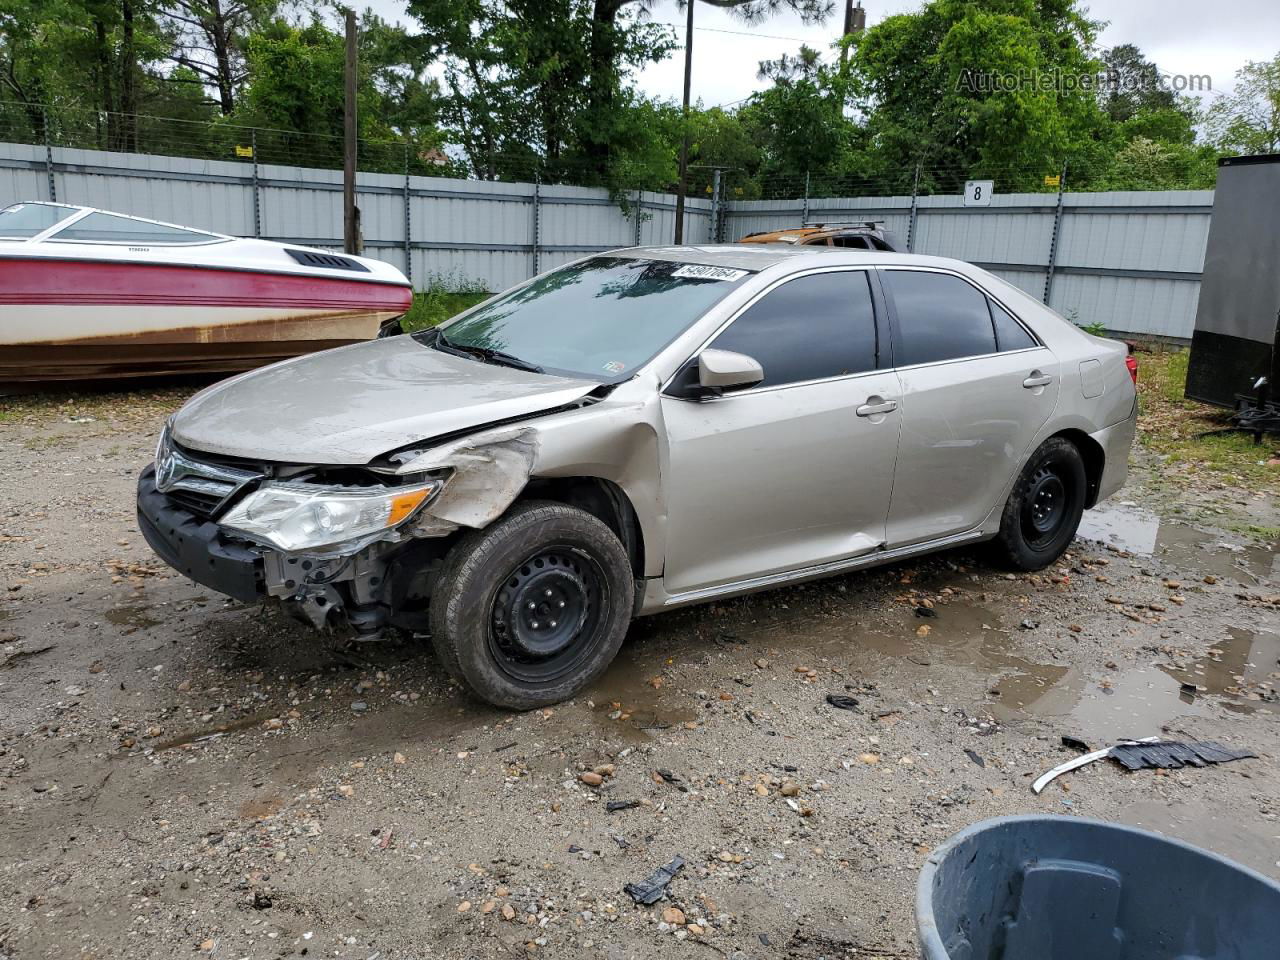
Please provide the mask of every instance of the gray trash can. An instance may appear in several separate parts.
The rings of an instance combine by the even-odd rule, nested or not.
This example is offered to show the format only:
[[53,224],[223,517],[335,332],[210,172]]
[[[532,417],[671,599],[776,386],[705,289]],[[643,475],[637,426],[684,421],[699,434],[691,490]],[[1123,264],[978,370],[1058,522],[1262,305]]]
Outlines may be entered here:
[[925,960],[1275,960],[1280,957],[1280,884],[1215,854],[1139,829],[1087,819],[1062,816],[1012,816],[980,822],[958,833],[930,855],[917,882],[916,925]]

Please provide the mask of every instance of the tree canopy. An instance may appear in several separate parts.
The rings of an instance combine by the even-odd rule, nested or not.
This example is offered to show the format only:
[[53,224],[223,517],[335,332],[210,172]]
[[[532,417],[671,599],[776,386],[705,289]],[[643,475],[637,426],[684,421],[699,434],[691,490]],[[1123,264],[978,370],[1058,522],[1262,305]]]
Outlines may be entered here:
[[[636,87],[639,70],[682,53],[682,35],[656,17],[681,11],[686,0],[407,0],[407,24],[389,24],[368,11],[361,17],[359,111],[362,168],[484,178],[605,185],[618,192],[673,188],[685,125],[690,137],[690,192],[704,193],[718,167],[733,197],[794,196],[802,191],[887,194],[911,190],[955,192],[966,178],[994,179],[1002,191],[1048,189],[1044,180],[1066,168],[1072,188],[1135,189],[1212,186],[1220,154],[1280,151],[1280,57],[1242,67],[1232,91],[1203,102],[1170,89],[1166,76],[1133,44],[1099,48],[1100,28],[1079,0],[928,0],[916,12],[891,16],[825,49],[803,48],[759,66],[765,89],[725,108],[696,104],[686,117],[675,101],[647,96]],[[336,7],[316,0],[10,0],[0,7],[0,135],[9,139],[218,157],[245,156],[252,140],[262,160],[330,166],[340,162],[344,55]],[[813,23],[830,23],[834,0],[688,0],[731,11],[747,29],[786,9]]]

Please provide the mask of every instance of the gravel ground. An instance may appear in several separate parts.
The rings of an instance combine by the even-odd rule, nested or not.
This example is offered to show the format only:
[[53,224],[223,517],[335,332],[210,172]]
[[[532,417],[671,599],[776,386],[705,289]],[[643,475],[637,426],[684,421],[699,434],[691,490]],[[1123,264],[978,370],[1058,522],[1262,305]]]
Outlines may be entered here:
[[[477,704],[448,682],[424,641],[410,637],[365,646],[314,633],[270,609],[237,606],[170,572],[152,557],[133,524],[133,484],[181,390],[37,404],[0,416],[0,956],[8,957],[451,957],[914,957],[914,880],[928,852],[965,825],[990,816],[1029,812],[1089,816],[1145,826],[1200,844],[1280,879],[1280,617],[1274,546],[1232,531],[1277,529],[1275,499],[1209,483],[1157,484],[1161,463],[1140,461],[1119,501],[1089,515],[1087,533],[1059,565],[1037,576],[1008,576],[967,552],[637,621],[615,667],[588,695],[550,709],[515,715]],[[1095,744],[1158,733],[1251,748],[1259,758],[1200,770],[1126,772],[1106,761],[1067,775],[1035,797],[1030,780],[1075,753],[1060,742],[1065,733]],[[637,907],[622,889],[679,855],[686,863],[657,904]],[[829,693],[856,699],[853,711],[831,707]]]

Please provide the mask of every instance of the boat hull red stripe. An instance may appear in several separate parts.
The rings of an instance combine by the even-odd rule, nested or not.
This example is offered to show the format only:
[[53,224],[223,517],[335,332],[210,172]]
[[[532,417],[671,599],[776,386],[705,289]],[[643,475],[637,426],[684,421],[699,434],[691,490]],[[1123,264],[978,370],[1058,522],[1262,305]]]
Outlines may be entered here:
[[108,305],[261,307],[271,309],[324,309],[404,312],[412,303],[412,292],[408,286],[333,277],[182,266],[0,257],[0,305]]

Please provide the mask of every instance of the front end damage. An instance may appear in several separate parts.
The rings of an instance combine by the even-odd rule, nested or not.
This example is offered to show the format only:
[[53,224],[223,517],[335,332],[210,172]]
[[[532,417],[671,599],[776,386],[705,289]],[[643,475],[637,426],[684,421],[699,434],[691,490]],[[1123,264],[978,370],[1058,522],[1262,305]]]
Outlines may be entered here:
[[318,628],[330,624],[336,618],[345,618],[360,637],[376,638],[387,625],[423,630],[434,578],[452,541],[465,528],[481,528],[495,520],[516,500],[528,482],[537,452],[536,432],[529,428],[512,428],[478,442],[462,440],[425,451],[413,449],[397,452],[371,468],[372,472],[409,486],[436,477],[442,487],[404,522],[368,542],[346,545],[322,554],[302,555],[272,550],[264,554],[264,584],[266,595],[279,598],[289,612]]
[[[406,448],[361,467],[312,467],[232,461],[178,448],[166,431],[158,447],[156,463],[139,477],[138,525],[155,552],[175,569],[200,583],[243,602],[276,597],[292,615],[320,629],[345,619],[361,638],[375,638],[387,625],[423,629],[434,575],[453,541],[464,528],[481,528],[499,517],[526,488],[539,449],[535,430],[515,425],[427,448]],[[288,537],[323,537],[321,511],[332,512],[330,504],[403,500],[421,494],[421,502],[377,531],[338,542],[299,547]],[[286,491],[304,514],[289,534],[281,529],[282,508],[272,513],[268,491]],[[255,498],[268,504],[255,515]]]

